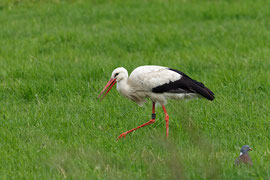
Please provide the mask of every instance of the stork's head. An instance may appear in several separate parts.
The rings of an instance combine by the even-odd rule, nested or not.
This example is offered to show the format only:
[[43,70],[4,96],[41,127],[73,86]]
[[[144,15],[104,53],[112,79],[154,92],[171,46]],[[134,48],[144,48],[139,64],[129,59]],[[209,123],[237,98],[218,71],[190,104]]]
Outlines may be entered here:
[[249,153],[247,152],[251,150],[253,150],[247,145],[245,145],[241,148],[240,155],[245,154]]
[[115,79],[116,81],[117,82],[122,81],[120,80],[128,78],[128,73],[126,69],[122,67],[118,67],[120,68],[117,68],[112,72],[111,79]]
[[111,78],[101,92],[98,97],[100,98],[101,96],[107,88],[108,88],[108,89],[102,97],[101,99],[103,99],[106,95],[111,89],[114,85],[115,83],[128,78],[128,73],[126,69],[122,67],[118,67],[120,68],[116,68],[112,73]]

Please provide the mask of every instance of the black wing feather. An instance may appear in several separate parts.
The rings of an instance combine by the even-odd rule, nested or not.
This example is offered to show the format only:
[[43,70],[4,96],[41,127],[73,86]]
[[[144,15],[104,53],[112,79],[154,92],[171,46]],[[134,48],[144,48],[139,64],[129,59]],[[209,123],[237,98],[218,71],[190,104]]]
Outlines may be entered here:
[[182,72],[174,69],[168,69],[170,70],[178,73],[182,75],[182,78],[176,81],[167,83],[160,86],[158,86],[152,89],[152,92],[157,93],[162,93],[166,92],[171,93],[195,93],[199,94],[207,99],[212,101],[214,98],[214,93],[206,87],[205,86],[204,84],[195,80],[194,80]]

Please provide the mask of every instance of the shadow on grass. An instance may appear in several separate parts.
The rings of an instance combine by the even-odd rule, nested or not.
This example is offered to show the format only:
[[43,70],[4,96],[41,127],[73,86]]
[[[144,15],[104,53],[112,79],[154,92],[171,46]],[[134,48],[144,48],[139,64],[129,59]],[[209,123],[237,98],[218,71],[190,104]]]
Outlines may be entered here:
[[56,153],[49,161],[49,166],[58,176],[65,178],[73,178],[116,179],[220,179],[222,174],[221,165],[217,157],[217,149],[202,133],[198,125],[192,119],[188,111],[182,106],[183,111],[179,112],[175,109],[173,109],[175,117],[181,119],[182,128],[178,129],[182,136],[175,136],[171,135],[169,139],[165,138],[164,134],[155,129],[151,129],[152,134],[146,138],[142,139],[145,136],[128,137],[119,142],[112,143],[112,147],[116,147],[113,153],[111,150],[101,149],[92,145],[85,147],[69,148],[64,152]]
[[53,170],[56,177],[80,179],[124,179],[129,178],[129,173],[119,173],[118,166],[124,166],[124,164],[120,162],[117,158],[111,157],[105,152],[101,152],[97,150],[93,150],[96,148],[85,147],[83,148],[68,148],[65,152],[61,152],[57,153],[48,160],[47,164],[49,168]]
[[[217,156],[217,147],[210,142],[203,134],[199,127],[190,115],[190,112],[183,106],[181,111],[173,107],[173,111],[174,117],[178,117],[181,121],[182,128],[178,129],[179,133],[183,134],[180,139],[173,138],[171,135],[169,139],[165,139],[163,135],[153,135],[152,139],[166,154],[165,160],[162,166],[164,167],[156,167],[155,163],[154,165],[149,165],[150,169],[150,179],[162,178],[163,179],[217,179],[221,179],[221,164]],[[167,177],[162,177],[162,173],[160,173],[160,169],[164,168],[168,171]],[[180,144],[179,141],[183,141]],[[144,162],[148,163],[149,161]],[[185,139],[183,139],[183,135]]]

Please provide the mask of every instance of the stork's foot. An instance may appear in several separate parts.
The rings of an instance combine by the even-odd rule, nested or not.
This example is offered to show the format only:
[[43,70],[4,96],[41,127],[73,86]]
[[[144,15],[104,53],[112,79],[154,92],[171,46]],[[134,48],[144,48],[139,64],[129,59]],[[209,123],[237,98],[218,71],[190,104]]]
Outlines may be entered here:
[[121,134],[117,137],[117,141],[118,140],[121,138],[125,138],[128,133],[129,132],[125,132]]

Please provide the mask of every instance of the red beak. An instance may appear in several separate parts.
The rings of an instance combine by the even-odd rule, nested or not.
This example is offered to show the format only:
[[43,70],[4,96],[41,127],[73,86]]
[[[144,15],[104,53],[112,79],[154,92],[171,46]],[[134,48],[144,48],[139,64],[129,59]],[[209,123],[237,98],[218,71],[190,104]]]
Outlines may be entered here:
[[[114,78],[111,78],[101,92],[98,97],[99,99],[101,97],[101,100],[105,97],[108,92],[109,92],[116,82],[116,78],[112,79]],[[108,89],[102,97],[101,96],[104,92],[107,88],[108,88]]]

